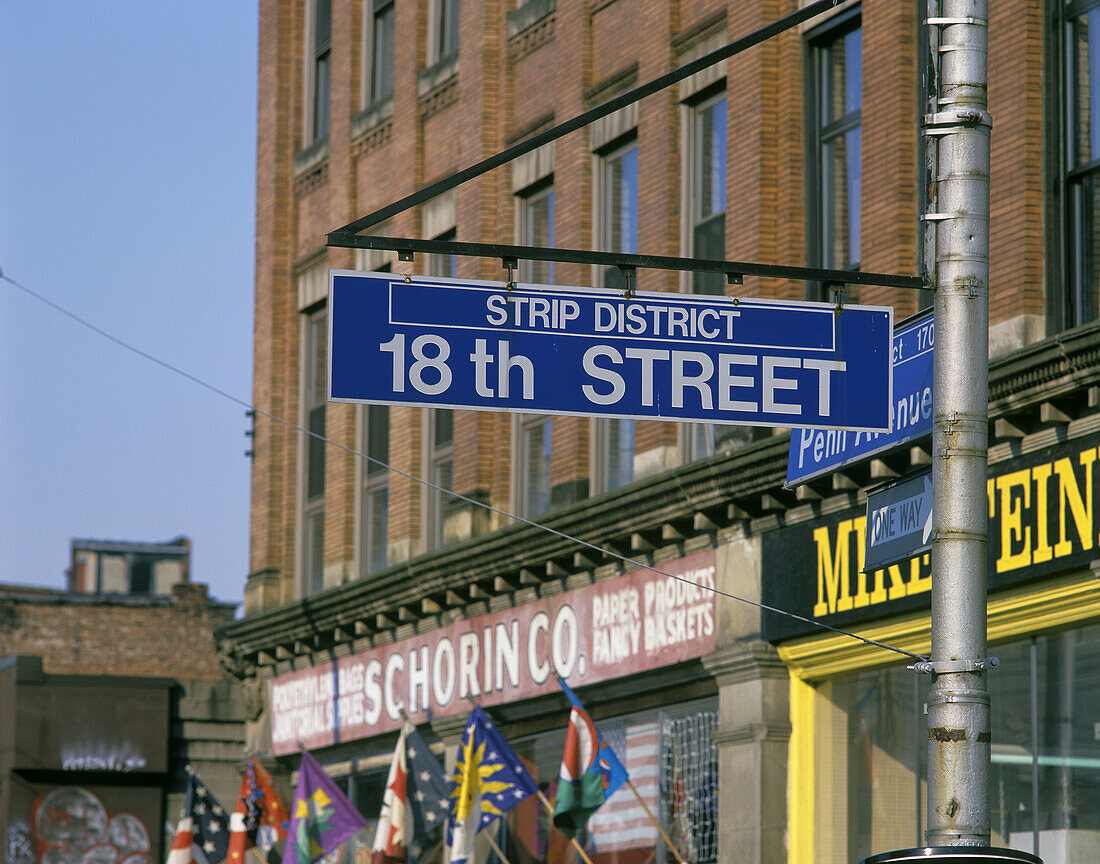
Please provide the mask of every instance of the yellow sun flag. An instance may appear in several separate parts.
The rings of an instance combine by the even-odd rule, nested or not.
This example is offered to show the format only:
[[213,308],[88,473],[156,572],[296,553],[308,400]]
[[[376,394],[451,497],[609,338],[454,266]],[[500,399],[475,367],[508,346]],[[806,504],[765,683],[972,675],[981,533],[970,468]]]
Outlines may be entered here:
[[473,851],[474,838],[478,832],[529,796],[537,793],[537,785],[519,759],[480,707],[475,707],[467,723],[459,750],[453,777],[452,805],[446,826],[451,864],[463,864]]

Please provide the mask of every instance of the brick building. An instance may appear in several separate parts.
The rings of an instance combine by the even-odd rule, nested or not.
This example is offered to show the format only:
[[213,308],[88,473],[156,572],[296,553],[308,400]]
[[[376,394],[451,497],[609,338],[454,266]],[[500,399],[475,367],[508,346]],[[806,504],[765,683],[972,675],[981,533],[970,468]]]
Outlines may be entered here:
[[[104,566],[75,567],[70,575],[104,573],[115,587],[132,587],[125,577],[146,568],[159,579],[137,585],[147,591],[159,581],[174,582],[165,594],[96,593],[93,580],[83,582],[85,590],[68,591],[0,584],[0,831],[8,864],[39,864],[107,858],[149,864],[163,860],[172,838],[165,821],[174,824],[182,804],[186,764],[193,766],[224,803],[233,801],[239,787],[243,757],[245,702],[241,689],[218,662],[213,630],[233,619],[236,605],[209,599],[206,585],[189,582],[178,561],[188,546],[74,541],[74,557],[98,556]],[[172,566],[156,566],[158,548]]]
[[[785,486],[791,435],[785,430],[325,403],[328,270],[387,270],[436,277],[503,280],[499,260],[417,255],[411,264],[382,253],[326,247],[326,233],[795,11],[796,1],[527,0],[513,4],[478,0],[262,0],[260,34],[254,401],[260,409],[327,437],[335,446],[258,417],[252,488],[251,564],[243,618],[221,629],[223,660],[265,695],[248,741],[293,768],[297,741],[304,741],[374,819],[401,707],[442,750],[454,745],[471,697],[478,697],[549,789],[554,784],[567,712],[549,666],[569,678],[641,776],[641,788],[691,861],[834,862],[921,844],[924,803],[921,701],[924,687],[895,655],[704,590],[673,590],[677,583],[565,539],[565,534],[698,583],[927,653],[929,557],[863,573],[866,489],[929,464],[928,437]],[[990,639],[1003,664],[993,676],[993,844],[1091,844],[1100,832],[1100,764],[1093,722],[1100,594],[1093,572],[1100,378],[1095,231],[1100,3],[990,3],[989,108],[993,116],[990,239]],[[927,187],[921,121],[929,37],[922,3],[868,0],[835,9],[371,229],[370,233],[919,274]],[[598,863],[671,859],[662,841],[627,797],[594,819],[589,839]],[[707,276],[639,270],[637,289],[824,300],[824,286],[758,277],[732,287]],[[520,280],[620,288],[619,273],[575,264],[521,263]],[[863,286],[846,299],[894,308],[897,322],[931,304],[930,293]],[[525,810],[512,823],[538,861],[564,855]],[[412,476],[554,528],[555,535],[422,486]],[[917,413],[931,411],[924,390],[896,395]],[[386,472],[357,451],[405,473]]]

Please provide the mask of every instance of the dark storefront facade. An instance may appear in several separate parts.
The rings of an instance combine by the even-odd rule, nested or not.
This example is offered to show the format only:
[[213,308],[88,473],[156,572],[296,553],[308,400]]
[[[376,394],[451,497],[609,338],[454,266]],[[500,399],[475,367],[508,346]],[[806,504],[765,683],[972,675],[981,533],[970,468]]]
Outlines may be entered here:
[[9,864],[156,864],[163,858],[169,755],[169,723],[172,680],[155,678],[141,679],[43,674],[39,658],[15,656],[0,662],[0,832]]

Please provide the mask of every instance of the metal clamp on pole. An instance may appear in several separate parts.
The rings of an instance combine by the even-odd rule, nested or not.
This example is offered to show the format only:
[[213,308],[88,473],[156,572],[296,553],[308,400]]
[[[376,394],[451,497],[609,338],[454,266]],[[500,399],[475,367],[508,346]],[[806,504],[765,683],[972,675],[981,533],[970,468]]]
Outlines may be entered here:
[[956,673],[979,672],[995,668],[1000,665],[999,658],[992,657],[973,660],[960,660],[942,661],[920,660],[906,668],[919,674],[939,674]]
[[922,115],[922,135],[943,135],[963,129],[983,126],[988,128],[992,128],[992,116],[988,111],[968,106],[951,110]]

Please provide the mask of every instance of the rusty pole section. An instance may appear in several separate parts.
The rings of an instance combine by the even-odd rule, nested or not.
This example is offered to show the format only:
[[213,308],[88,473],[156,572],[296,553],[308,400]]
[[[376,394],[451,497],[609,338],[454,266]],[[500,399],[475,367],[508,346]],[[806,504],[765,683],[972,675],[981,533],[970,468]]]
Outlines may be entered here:
[[987,0],[931,0],[928,22],[938,75],[923,129],[935,158],[933,212],[924,216],[935,235],[935,303],[936,343],[934,364],[932,598],[932,654],[924,669],[933,675],[928,701],[928,819],[925,842],[930,846],[989,846],[990,705],[985,675],[988,664],[986,649],[987,506],[986,501],[988,353],[989,196],[989,137],[992,122],[987,111]]

